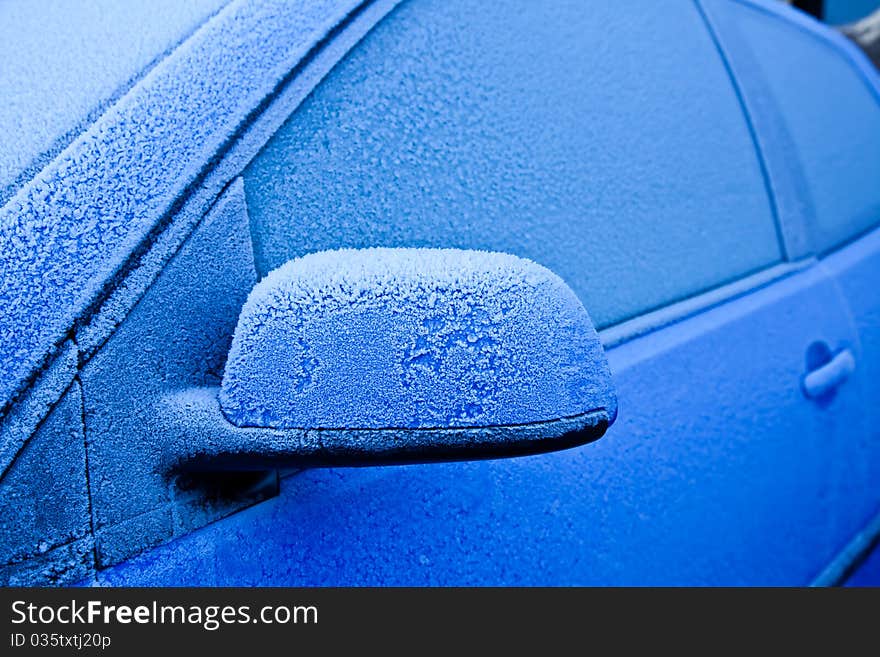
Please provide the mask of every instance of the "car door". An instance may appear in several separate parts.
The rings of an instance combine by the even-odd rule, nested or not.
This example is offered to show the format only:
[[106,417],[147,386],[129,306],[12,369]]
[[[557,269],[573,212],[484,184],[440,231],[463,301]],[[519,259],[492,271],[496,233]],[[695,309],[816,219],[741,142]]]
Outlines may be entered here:
[[780,191],[778,204],[789,217],[790,232],[799,234],[798,247],[802,253],[816,257],[842,293],[856,330],[857,342],[851,346],[856,368],[851,382],[863,388],[864,410],[849,419],[850,433],[839,462],[849,464],[850,512],[863,520],[852,536],[853,542],[820,578],[823,583],[836,582],[876,537],[878,494],[880,459],[878,352],[880,319],[880,237],[876,228],[880,220],[880,84],[876,69],[850,41],[795,12],[770,4],[749,2],[705,2],[734,70],[738,75],[771,175]]
[[[504,251],[533,259],[555,271],[575,290],[601,330],[620,397],[620,417],[604,439],[588,446],[541,456],[469,463],[302,471],[282,478],[278,495],[117,565],[98,570],[97,581],[112,584],[804,584],[816,576],[864,521],[863,464],[851,445],[866,441],[862,379],[839,380],[811,399],[803,379],[847,349],[860,354],[858,337],[835,279],[809,253],[793,248],[797,237],[780,219],[778,190],[767,183],[766,145],[755,142],[752,120],[701,7],[690,3],[617,3],[501,6],[427,0],[400,5],[364,38],[295,111],[243,171],[223,203],[236,210],[218,222],[248,220],[257,278],[292,258],[322,249],[375,246],[446,246]],[[85,407],[89,407],[89,376],[85,376]]]

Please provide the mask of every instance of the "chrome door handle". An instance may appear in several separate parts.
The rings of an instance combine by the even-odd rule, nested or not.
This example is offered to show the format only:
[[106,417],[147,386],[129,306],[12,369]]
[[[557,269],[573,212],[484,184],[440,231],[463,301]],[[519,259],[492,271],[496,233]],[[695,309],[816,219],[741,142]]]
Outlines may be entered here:
[[834,356],[831,360],[807,373],[802,380],[802,388],[806,397],[813,399],[821,397],[831,392],[844,383],[855,370],[855,359],[850,349],[843,349]]

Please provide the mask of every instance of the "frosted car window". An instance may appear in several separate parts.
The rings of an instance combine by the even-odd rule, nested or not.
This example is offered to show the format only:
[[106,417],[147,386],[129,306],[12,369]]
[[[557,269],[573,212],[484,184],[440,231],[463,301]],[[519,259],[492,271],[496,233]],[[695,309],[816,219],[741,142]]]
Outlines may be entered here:
[[600,328],[732,280],[781,259],[773,218],[753,144],[726,71],[693,3],[620,2],[580,3],[486,3],[429,0],[404,4],[377,26],[292,115],[243,174],[260,275],[293,257],[324,249],[377,246],[446,247],[498,250],[529,258],[555,271],[575,290]]
[[747,42],[792,137],[812,199],[814,217],[811,228],[814,249],[824,252],[862,233],[880,221],[880,95],[838,48],[823,39],[768,13],[735,3],[717,3],[721,9],[726,9]]

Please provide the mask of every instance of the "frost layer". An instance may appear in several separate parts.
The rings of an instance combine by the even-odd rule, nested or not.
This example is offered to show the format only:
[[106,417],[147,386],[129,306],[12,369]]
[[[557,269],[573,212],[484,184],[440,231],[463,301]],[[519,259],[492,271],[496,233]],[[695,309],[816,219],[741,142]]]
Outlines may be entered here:
[[612,418],[616,407],[605,357],[587,312],[568,286],[549,270],[530,261],[506,254],[462,250],[380,248],[321,252],[290,261],[274,271],[255,287],[241,313],[223,379],[220,400],[225,416],[238,426],[353,428],[479,426],[536,422],[606,408]]

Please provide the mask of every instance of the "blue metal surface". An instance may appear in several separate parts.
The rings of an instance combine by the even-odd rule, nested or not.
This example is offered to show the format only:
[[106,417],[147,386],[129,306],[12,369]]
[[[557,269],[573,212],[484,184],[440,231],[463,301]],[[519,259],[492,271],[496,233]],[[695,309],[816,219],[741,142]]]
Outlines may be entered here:
[[84,401],[84,417],[89,456],[89,477],[98,567],[117,562],[145,548],[185,532],[263,497],[266,491],[233,490],[219,499],[204,487],[184,486],[163,467],[165,453],[162,446],[173,439],[163,433],[154,406],[165,393],[189,386],[218,384],[240,308],[256,281],[245,213],[243,192],[240,181],[225,192],[121,326],[81,370]]
[[880,482],[880,352],[880,277],[880,230],[875,230],[822,260],[822,264],[833,278],[846,301],[848,313],[858,335],[858,349],[854,352],[857,363],[855,375],[863,389],[865,404],[861,412],[849,419],[853,429],[853,437],[849,442],[849,448],[858,459],[865,476],[863,492],[854,495],[850,503],[862,509],[862,513],[876,512],[880,503],[876,499],[877,482]]

